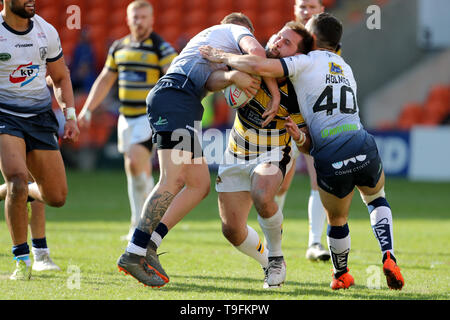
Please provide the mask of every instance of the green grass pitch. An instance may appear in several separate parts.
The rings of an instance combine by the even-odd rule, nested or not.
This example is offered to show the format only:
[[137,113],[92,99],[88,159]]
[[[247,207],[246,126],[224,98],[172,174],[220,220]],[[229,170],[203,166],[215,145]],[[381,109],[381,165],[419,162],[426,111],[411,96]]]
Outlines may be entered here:
[[[217,195],[213,187],[209,196],[166,236],[159,252],[168,252],[159,258],[172,280],[164,287],[157,290],[145,287],[130,277],[118,272],[116,261],[126,247],[126,242],[120,240],[120,236],[127,233],[130,215],[126,187],[126,179],[122,170],[87,173],[68,171],[69,193],[66,205],[61,209],[47,208],[47,238],[53,260],[63,268],[61,272],[34,273],[31,281],[19,282],[7,280],[14,268],[11,252],[11,239],[5,223],[3,202],[0,211],[0,299],[87,300],[156,300],[267,300],[402,299],[449,300],[450,264],[450,183],[419,183],[397,178],[388,178],[386,188],[387,198],[393,210],[395,252],[406,282],[405,288],[401,291],[388,290],[382,270],[380,250],[371,229],[367,210],[356,192],[352,205],[349,220],[352,244],[349,260],[349,266],[356,285],[348,290],[335,292],[330,289],[332,262],[309,263],[304,257],[308,239],[307,203],[309,192],[309,180],[307,176],[297,175],[287,198],[284,212],[283,237],[283,250],[287,265],[287,278],[283,288],[268,291],[262,288],[263,273],[258,263],[237,251],[222,237],[217,205]],[[254,209],[250,215],[249,224],[261,234]],[[323,243],[327,243],[324,230]]]

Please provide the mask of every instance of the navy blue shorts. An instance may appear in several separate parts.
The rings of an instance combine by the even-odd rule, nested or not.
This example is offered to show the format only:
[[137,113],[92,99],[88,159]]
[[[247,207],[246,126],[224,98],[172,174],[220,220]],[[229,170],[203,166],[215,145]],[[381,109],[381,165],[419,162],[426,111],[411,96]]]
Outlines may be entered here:
[[29,152],[33,150],[59,150],[58,137],[58,130],[59,126],[54,111],[50,110],[32,117],[26,118],[20,117],[5,113],[0,112],[0,134],[7,134],[21,138],[25,141],[26,147],[26,152]]
[[353,191],[356,186],[360,186],[375,187],[379,180],[383,169],[382,162],[380,158],[376,144],[372,136],[368,136],[362,148],[349,158],[337,161],[332,160],[328,161],[314,161],[316,170],[318,186],[327,192],[332,194],[339,198],[343,198]]
[[175,81],[159,81],[150,92],[146,99],[148,116],[154,134],[160,132],[172,132],[176,130],[182,130],[194,135],[196,127],[198,128],[203,116],[203,107],[201,103],[201,99],[187,88],[182,88],[180,84]]

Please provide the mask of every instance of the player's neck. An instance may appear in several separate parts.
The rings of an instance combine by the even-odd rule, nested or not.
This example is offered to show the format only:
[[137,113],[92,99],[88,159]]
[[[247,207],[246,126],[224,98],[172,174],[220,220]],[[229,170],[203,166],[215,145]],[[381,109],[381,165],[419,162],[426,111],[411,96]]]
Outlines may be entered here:
[[5,9],[1,13],[4,21],[8,26],[16,31],[22,32],[28,30],[30,26],[30,19],[28,18],[23,18],[11,12],[6,13]]
[[139,36],[132,33],[131,32],[131,37],[132,41],[136,42],[140,42],[144,41],[149,38],[150,34],[151,34],[152,30],[148,31],[145,35],[139,37]]
[[335,54],[336,54],[336,51],[328,48],[317,48],[316,50],[326,51],[331,52]]

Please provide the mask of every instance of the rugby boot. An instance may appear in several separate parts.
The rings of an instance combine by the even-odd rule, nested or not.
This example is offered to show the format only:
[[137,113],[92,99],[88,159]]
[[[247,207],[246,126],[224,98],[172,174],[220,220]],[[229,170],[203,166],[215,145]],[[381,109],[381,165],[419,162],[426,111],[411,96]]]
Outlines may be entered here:
[[126,252],[120,256],[117,262],[118,267],[120,271],[124,272],[126,275],[130,275],[140,282],[146,286],[155,287],[160,287],[165,286],[166,282],[156,274],[155,270],[150,266],[148,264],[145,257],[131,253]]
[[279,257],[269,257],[269,261],[268,266],[264,268],[265,276],[263,288],[267,289],[270,288],[277,288],[281,287],[285,280],[286,276],[286,264],[283,255]]
[[321,243],[313,243],[307,250],[305,255],[308,260],[315,261],[319,260],[322,261],[327,261],[330,259],[330,255],[329,251],[325,249]]
[[331,289],[336,290],[343,289],[347,289],[351,286],[354,285],[354,278],[349,274],[349,270],[347,267],[347,271],[336,278],[336,274],[333,274],[333,278],[331,283],[330,284]]
[[148,264],[152,267],[157,275],[167,283],[169,282],[169,277],[165,271],[160,263],[159,259],[159,255],[156,253],[157,249],[156,245],[153,241],[149,241],[149,243],[147,247],[146,260]]
[[387,283],[389,288],[395,290],[400,290],[403,288],[404,284],[404,280],[399,268],[397,264],[394,256],[391,257],[391,253],[388,251],[384,254],[383,261],[384,261],[383,266],[383,271],[386,277]]

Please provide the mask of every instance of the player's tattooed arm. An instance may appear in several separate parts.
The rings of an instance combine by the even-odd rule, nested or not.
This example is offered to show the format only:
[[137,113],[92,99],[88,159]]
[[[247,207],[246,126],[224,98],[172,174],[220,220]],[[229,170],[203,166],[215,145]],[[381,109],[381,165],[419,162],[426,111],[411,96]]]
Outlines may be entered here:
[[175,197],[176,196],[167,191],[166,191],[161,194],[157,193],[154,194],[148,199],[146,201],[143,208],[143,212],[139,224],[137,228],[149,234],[153,232],[167,210],[169,206]]

